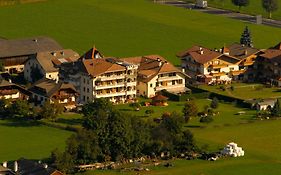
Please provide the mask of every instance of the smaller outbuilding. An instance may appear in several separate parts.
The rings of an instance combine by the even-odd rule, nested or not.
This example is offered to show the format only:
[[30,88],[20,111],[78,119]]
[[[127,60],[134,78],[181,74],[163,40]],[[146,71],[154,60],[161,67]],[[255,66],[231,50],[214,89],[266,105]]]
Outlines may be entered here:
[[167,99],[168,101],[168,98],[160,94],[159,94],[155,95],[155,96],[150,99],[152,99],[152,103],[151,104],[155,106],[168,106]]

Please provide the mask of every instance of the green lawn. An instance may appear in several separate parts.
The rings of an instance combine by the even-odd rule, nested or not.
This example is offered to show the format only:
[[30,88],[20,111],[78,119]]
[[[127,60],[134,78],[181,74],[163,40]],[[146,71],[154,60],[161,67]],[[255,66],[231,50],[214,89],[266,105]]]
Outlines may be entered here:
[[47,158],[52,150],[56,148],[63,150],[65,146],[65,140],[73,133],[71,132],[40,125],[30,122],[15,122],[3,120],[0,120],[0,134],[1,132],[0,138],[1,142],[0,147],[0,162],[10,160],[14,160],[18,159],[22,157],[32,159],[40,159]]
[[[140,174],[154,174],[161,175],[178,174],[197,175],[201,174],[208,175],[223,175],[227,174],[234,175],[238,174],[257,175],[262,175],[266,174],[271,175],[281,174],[280,164],[281,160],[281,141],[280,143],[281,133],[277,131],[279,130],[281,124],[281,120],[266,120],[262,121],[252,120],[256,111],[238,108],[230,104],[226,104],[220,103],[218,110],[220,114],[214,117],[214,122],[209,124],[202,124],[198,122],[199,118],[193,118],[190,123],[185,126],[193,132],[199,145],[203,145],[207,144],[210,151],[216,151],[222,148],[226,144],[233,141],[235,142],[245,150],[245,156],[240,158],[225,158],[214,162],[199,160],[190,161],[186,160],[181,160],[173,161],[174,167],[170,168],[166,168],[162,166],[152,167],[150,172],[143,172]],[[98,174],[134,174],[137,172],[131,172],[121,173],[117,171],[91,171],[84,173],[85,175]],[[206,100],[197,100],[197,104],[201,107],[209,102]],[[236,113],[243,110],[247,113],[240,115],[236,115]],[[133,113],[139,113],[137,112],[130,111]],[[175,110],[179,110],[179,108],[175,108]]]
[[[241,13],[245,13],[255,15],[259,14],[267,18],[268,17],[268,13],[263,9],[262,4],[262,0],[249,0],[249,2],[250,2],[248,6],[244,7],[241,8]],[[228,10],[238,11],[238,7],[232,4],[231,0],[209,0],[208,2],[208,6],[216,7],[224,9],[230,9]],[[281,0],[277,0],[279,5],[279,9],[276,11],[272,13],[272,18],[280,20],[281,18],[281,9],[280,4],[281,6]],[[191,0],[186,0],[184,1],[191,2],[195,2]]]
[[[234,87],[234,91],[229,88],[228,88],[225,90],[220,89],[221,85],[214,86],[202,85],[199,86],[200,88],[213,92],[221,94],[238,98],[243,99],[249,99],[268,98],[280,98],[281,96],[281,89],[276,87],[268,88],[261,84],[254,84],[238,83],[234,83],[230,85]],[[230,87],[229,85],[225,87]]]
[[281,33],[281,29],[258,25],[251,24],[214,15],[207,14],[196,11],[173,7],[164,5],[154,4],[148,0],[123,0],[121,1],[113,0],[50,0],[46,2],[0,7],[0,19],[1,23],[0,34],[1,37],[12,38],[27,37],[41,35],[49,36],[54,38],[66,48],[71,48],[81,53],[83,53],[95,44],[106,56],[115,56],[122,57],[153,54],[158,54],[162,55],[175,64],[179,64],[180,61],[174,56],[177,52],[190,47],[195,44],[200,44],[210,48],[221,47],[225,44],[235,42],[239,42],[241,34],[247,24],[249,26],[253,36],[254,46],[261,48],[267,48],[280,42]]

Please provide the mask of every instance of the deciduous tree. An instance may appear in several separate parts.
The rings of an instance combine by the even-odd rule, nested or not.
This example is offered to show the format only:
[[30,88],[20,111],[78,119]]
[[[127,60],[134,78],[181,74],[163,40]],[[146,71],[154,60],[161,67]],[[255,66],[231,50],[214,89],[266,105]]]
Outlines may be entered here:
[[262,0],[262,7],[268,12],[270,20],[272,17],[272,12],[273,12],[277,10],[278,10],[278,0]]

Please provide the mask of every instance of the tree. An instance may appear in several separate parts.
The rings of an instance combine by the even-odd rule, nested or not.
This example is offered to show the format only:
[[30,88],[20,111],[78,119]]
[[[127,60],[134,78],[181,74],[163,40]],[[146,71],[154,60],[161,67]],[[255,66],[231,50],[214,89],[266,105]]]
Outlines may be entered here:
[[248,28],[248,26],[246,26],[242,34],[241,33],[240,44],[243,45],[250,47],[253,47],[253,43],[251,38],[251,34]]
[[272,115],[276,117],[281,117],[281,100],[279,99],[278,98],[272,110]]
[[63,108],[62,104],[57,103],[59,102],[50,103],[50,101],[46,101],[43,105],[41,109],[40,116],[42,118],[54,120],[57,118],[58,114],[61,114],[63,110]]
[[210,105],[211,108],[216,109],[218,108],[219,104],[218,99],[215,97],[214,97]]
[[7,117],[8,113],[7,115],[7,109],[9,108],[10,102],[8,99],[3,98],[1,99],[0,100],[0,116],[5,117]]
[[24,118],[29,117],[30,113],[31,115],[30,107],[27,101],[23,100],[18,100],[16,101],[10,105],[8,110],[11,116],[13,117],[20,118]]
[[249,5],[249,0],[232,0],[232,2],[234,5],[239,7],[239,13],[241,9],[241,7],[245,6],[244,7]]
[[266,11],[267,12],[269,13],[269,17],[271,20],[272,16],[272,12],[276,11],[278,8],[278,0],[262,0],[262,5],[263,7]]
[[186,122],[187,122],[191,119],[189,118],[196,116],[198,112],[198,108],[195,103],[194,100],[192,100],[187,102],[186,101],[183,111],[184,117]]

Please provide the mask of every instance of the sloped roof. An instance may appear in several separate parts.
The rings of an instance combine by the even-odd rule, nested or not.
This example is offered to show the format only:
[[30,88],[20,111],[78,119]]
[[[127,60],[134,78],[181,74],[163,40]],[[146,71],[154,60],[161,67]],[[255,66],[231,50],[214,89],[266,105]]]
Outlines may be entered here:
[[63,173],[62,173],[57,170],[53,168],[48,166],[46,167],[44,167],[45,165],[41,163],[38,163],[38,162],[25,159],[21,159],[17,161],[19,162],[18,163],[19,171],[21,175],[47,175],[58,174],[63,175]]
[[117,64],[113,63],[110,62],[105,59],[87,59],[82,61],[85,69],[84,70],[89,74],[94,77],[98,76],[104,73],[119,71],[123,71],[126,70],[125,67]]
[[232,44],[226,47],[229,49],[229,55],[237,58],[241,60],[255,54],[259,52],[261,50],[251,47],[250,47],[236,43]]
[[83,55],[82,56],[81,58],[90,59],[103,58],[104,57],[102,53],[97,50],[95,46],[90,49]]
[[79,54],[74,51],[70,49],[65,49],[61,50],[44,52],[41,52],[37,53],[35,59],[37,59],[37,60],[45,71],[46,72],[54,72],[58,71],[58,67],[56,66],[59,66],[64,63],[66,63],[73,62],[79,59]]
[[138,74],[139,74],[138,78],[140,81],[147,82],[149,81],[159,74],[164,73],[171,73],[176,72],[186,75],[173,65],[166,60],[166,59],[159,55],[149,55],[147,56],[132,57],[126,58],[121,58],[121,60],[128,62],[130,62],[138,65]]
[[281,58],[281,50],[273,49],[268,49],[262,52],[264,53],[260,55],[262,57],[268,59]]
[[50,79],[44,78],[40,80],[39,80],[33,84],[31,88],[29,88],[29,91],[39,94],[40,94],[47,97],[51,97],[58,91],[62,89],[71,89],[76,92],[77,92],[76,88],[71,84],[67,83],[63,83],[63,82],[56,83],[56,81]]
[[153,101],[158,101],[167,100],[169,99],[165,96],[160,94],[158,94],[153,97],[152,98]]
[[214,51],[211,50],[207,48],[205,48],[201,46],[193,46],[191,48],[178,53],[177,56],[181,58],[182,58],[189,55],[197,62],[203,64],[207,63],[207,62],[216,58],[220,56],[221,54],[221,53]]
[[38,52],[50,51],[63,49],[56,41],[51,38],[42,36],[37,37],[20,39],[2,40],[0,40],[0,58],[17,56],[26,55],[30,55],[34,54]]

